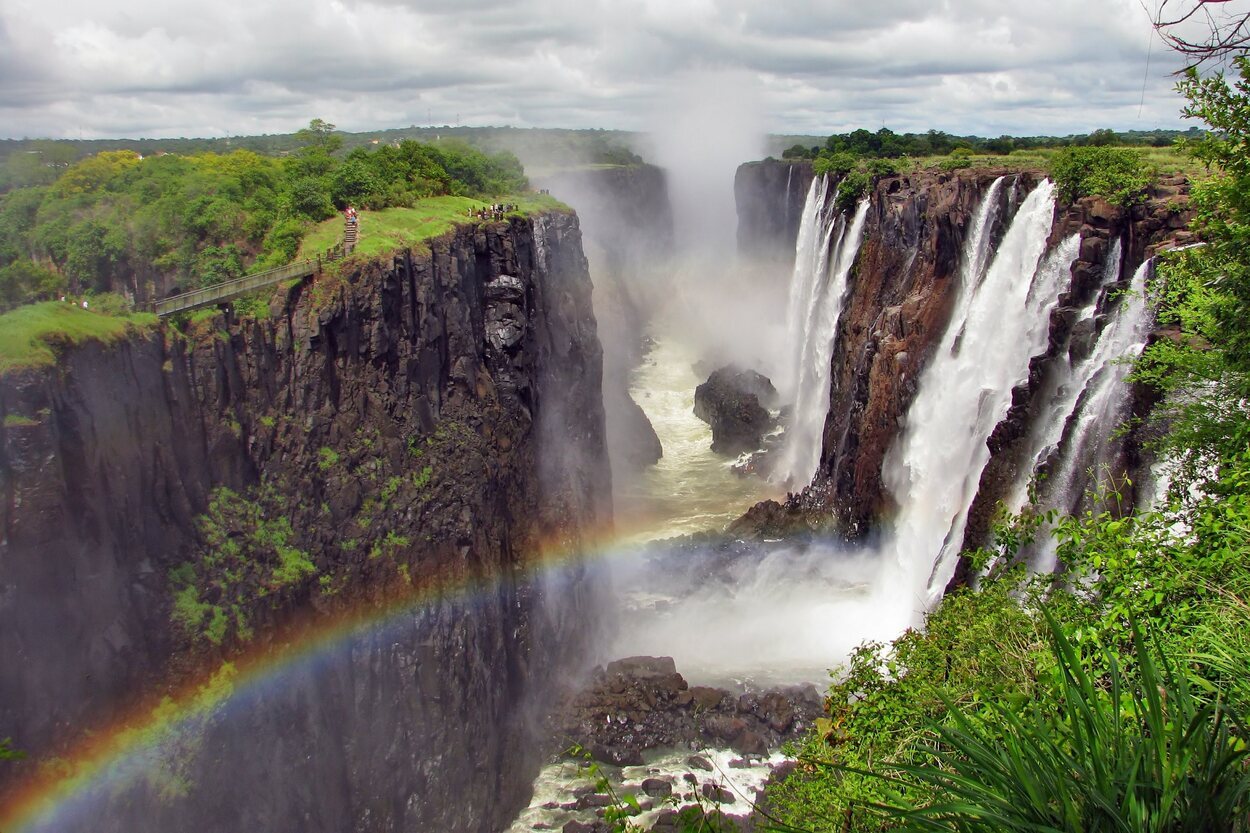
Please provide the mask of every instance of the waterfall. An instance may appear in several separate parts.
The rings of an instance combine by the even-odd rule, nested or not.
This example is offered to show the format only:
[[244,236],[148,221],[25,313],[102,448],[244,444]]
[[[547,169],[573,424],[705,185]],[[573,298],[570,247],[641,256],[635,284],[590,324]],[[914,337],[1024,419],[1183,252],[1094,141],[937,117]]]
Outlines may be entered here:
[[787,180],[784,201],[784,218],[783,229],[788,233],[790,226],[791,204],[791,186],[793,177],[794,165],[792,162],[788,167]]
[[1010,408],[1013,388],[1026,380],[1030,359],[1047,347],[1049,314],[1066,285],[1079,248],[1079,236],[1070,236],[1045,257],[1054,211],[1054,185],[1046,180],[1031,191],[1017,212],[991,260],[989,236],[1002,182],[997,180],[981,201],[965,246],[957,298],[943,337],[920,379],[918,392],[909,410],[905,430],[888,452],[883,468],[883,480],[900,508],[893,534],[895,589],[916,595],[910,601],[925,608],[943,593],[962,543],[968,511],[990,454],[986,441]]
[[[1082,362],[1077,376],[1081,387],[1072,398],[1071,407],[1059,424],[1063,436],[1058,458],[1043,486],[1046,504],[1067,513],[1077,509],[1086,491],[1099,485],[1112,443],[1113,434],[1124,418],[1127,406],[1126,379],[1131,370],[1131,360],[1141,355],[1154,318],[1145,291],[1152,260],[1147,260],[1139,266],[1087,359]],[[1057,543],[1052,536],[1043,535],[1027,555],[1030,569],[1039,572],[1052,572],[1057,566],[1055,554]]]
[[805,486],[813,478],[819,459],[822,431],[829,404],[830,361],[851,271],[861,242],[869,204],[867,196],[859,202],[852,220],[835,208],[827,175],[812,181],[801,220],[788,307],[787,321],[789,368],[783,385],[794,408],[774,477],[779,480]]
[[[1036,396],[1040,406],[1027,439],[1021,474],[1005,501],[1007,508],[1013,513],[1019,512],[1027,500],[1029,484],[1058,447],[1063,437],[1065,426],[1089,380],[1097,369],[1095,358],[1096,346],[1083,358],[1073,358],[1070,343]],[[1080,309],[1073,323],[1073,332],[1084,326],[1092,325],[1109,287],[1119,281],[1122,258],[1122,245],[1118,238],[1113,245],[1103,271],[1099,289],[1085,306]]]

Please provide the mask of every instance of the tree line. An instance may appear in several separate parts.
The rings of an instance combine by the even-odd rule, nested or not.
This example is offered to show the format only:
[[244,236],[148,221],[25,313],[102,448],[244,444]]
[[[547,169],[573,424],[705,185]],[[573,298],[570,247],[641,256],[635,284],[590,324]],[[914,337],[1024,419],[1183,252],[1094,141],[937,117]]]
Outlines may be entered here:
[[0,195],[0,309],[73,292],[108,291],[134,278],[189,288],[216,283],[293,260],[306,230],[348,204],[368,209],[411,206],[421,198],[444,195],[488,197],[520,191],[528,185],[518,158],[507,152],[487,154],[458,142],[425,143],[408,140],[392,145],[365,146],[343,153],[341,136],[325,121],[315,120],[298,134],[299,148],[285,157],[265,156],[250,150],[143,156],[132,150],[107,150],[74,162],[57,143],[49,143],[23,161],[44,180]]
[[1151,147],[1168,147],[1181,138],[1198,139],[1203,133],[1196,127],[1186,131],[1162,130],[1117,132],[1110,129],[1100,129],[1089,133],[1062,137],[1050,136],[1016,136],[1004,135],[994,138],[955,135],[936,130],[919,133],[897,133],[883,127],[874,132],[862,128],[849,132],[830,135],[822,145],[807,146],[796,143],[782,153],[784,159],[814,159],[847,153],[860,158],[887,158],[945,156],[961,149],[974,153],[1005,155],[1013,151],[1046,148],[1125,146]]

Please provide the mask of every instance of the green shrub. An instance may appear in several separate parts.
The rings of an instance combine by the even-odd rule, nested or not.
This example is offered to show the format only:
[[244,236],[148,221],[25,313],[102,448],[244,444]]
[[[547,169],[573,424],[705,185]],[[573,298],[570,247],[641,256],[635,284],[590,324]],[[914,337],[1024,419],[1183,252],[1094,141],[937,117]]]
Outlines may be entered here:
[[885,814],[902,823],[905,829],[989,833],[993,831],[1068,831],[1085,833],[1246,830],[1250,791],[1245,728],[1221,702],[1202,702],[1182,673],[1147,649],[1139,628],[1133,627],[1135,669],[1130,675],[1109,652],[1103,656],[1105,674],[1092,674],[1055,619],[1047,615],[1059,680],[1050,693],[1018,705],[993,701],[981,716],[951,708],[951,723],[934,725],[930,759],[921,765],[899,765],[895,775],[878,775],[890,785],[922,784],[932,796],[916,801],[914,791],[895,790],[883,806]]
[[317,451],[318,462],[319,471],[326,472],[338,465],[340,461],[340,455],[332,448],[323,446]]
[[864,170],[857,169],[846,174],[838,184],[835,197],[835,205],[838,210],[847,211],[853,210],[861,197],[865,194],[872,183],[872,175]]
[[823,153],[814,161],[813,170],[817,176],[825,175],[840,176],[854,170],[859,162],[859,157],[852,153],[843,151],[828,154]]
[[170,572],[170,587],[173,594],[172,620],[193,641],[205,640],[218,646],[232,636],[244,642],[253,636],[246,614],[265,598],[304,582],[318,572],[310,554],[296,545],[296,536],[286,513],[286,499],[271,486],[263,486],[245,497],[223,486],[213,490],[207,512],[197,518],[198,541],[190,559]]
[[1142,199],[1153,178],[1153,172],[1139,152],[1124,148],[1102,147],[1069,147],[1057,151],[1050,159],[1050,173],[1064,201],[1071,202],[1086,196],[1100,196],[1115,205],[1126,206]]

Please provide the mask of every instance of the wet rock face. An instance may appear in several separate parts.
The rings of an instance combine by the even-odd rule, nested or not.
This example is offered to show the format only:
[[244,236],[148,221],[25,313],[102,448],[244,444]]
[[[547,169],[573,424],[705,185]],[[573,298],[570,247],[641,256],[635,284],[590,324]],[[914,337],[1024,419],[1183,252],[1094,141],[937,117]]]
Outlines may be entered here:
[[[998,175],[1010,176],[1001,194],[1000,219],[989,233],[997,242],[1023,197],[1038,183],[1041,173],[970,169],[947,173],[929,172],[880,178],[874,186],[861,248],[849,280],[848,293],[831,360],[830,408],[824,427],[820,462],[814,482],[782,503],[767,501],[756,506],[734,526],[735,533],[757,538],[814,529],[856,538],[872,533],[879,519],[895,510],[881,477],[884,458],[903,426],[925,365],[941,338],[955,300],[961,256],[968,225],[984,193]],[[1012,453],[1031,419],[1030,398],[1046,371],[1044,364],[1093,334],[1071,333],[1074,310],[1096,290],[1111,240],[1122,239],[1126,274],[1166,241],[1185,242],[1188,217],[1184,181],[1166,179],[1157,184],[1146,202],[1125,212],[1092,197],[1058,210],[1050,243],[1079,232],[1082,244],[1069,289],[1051,318],[1051,350],[1033,364],[1028,384],[1013,396],[1013,408],[990,440],[993,457],[982,479],[982,491],[969,518],[969,542],[984,540],[993,506],[1016,476]]]
[[638,471],[659,461],[663,455],[662,444],[646,414],[633,398],[623,384],[615,384],[613,380],[605,380],[604,394],[605,412],[609,434],[616,441],[616,454],[613,462],[634,471]]
[[710,425],[713,433],[712,451],[720,454],[731,455],[760,448],[764,433],[773,427],[772,419],[765,406],[775,404],[777,393],[770,380],[755,371],[745,370],[732,366],[727,366],[714,371],[705,382],[696,388],[694,400],[694,412],[697,417]]
[[738,245],[740,254],[776,264],[783,271],[793,267],[796,241],[808,190],[814,177],[812,162],[808,160],[786,161],[766,160],[740,165],[735,176],[735,196],[738,218]]
[[[916,393],[919,373],[938,341],[952,305],[965,231],[981,197],[1002,170],[971,169],[947,173],[929,172],[880,178],[875,184],[860,250],[848,280],[848,292],[831,359],[830,407],[823,431],[821,456],[814,483],[782,504],[768,500],[752,510],[737,527],[745,534],[770,536],[802,529],[834,529],[852,538],[868,533],[876,519],[889,512],[889,497],[882,483],[882,462]],[[1037,178],[1023,173],[1015,180],[1015,190],[1028,189]],[[1004,203],[1010,199],[1013,188],[1003,190]]]
[[[745,756],[765,757],[784,741],[800,737],[822,713],[822,701],[813,686],[794,686],[736,695],[725,689],[688,685],[670,657],[634,657],[609,663],[605,669],[597,669],[585,689],[573,697],[553,719],[555,736],[572,739],[593,754],[598,760],[616,765],[642,764],[644,752],[654,749],[713,746],[732,749]],[[711,765],[695,756],[687,763],[694,768],[711,770]]]
[[160,690],[185,666],[209,665],[238,647],[232,633],[219,650],[173,626],[171,572],[206,556],[197,521],[217,486],[254,498],[261,484],[281,496],[293,546],[308,553],[317,573],[263,597],[242,612],[261,639],[291,616],[330,615],[360,606],[396,583],[456,574],[489,588],[469,601],[445,593],[344,645],[316,668],[292,670],[265,699],[206,729],[201,753],[184,762],[191,792],[170,804],[129,793],[80,823],[95,831],[173,829],[294,831],[475,830],[502,828],[524,802],[540,760],[527,713],[546,686],[577,660],[598,609],[577,567],[537,586],[524,578],[544,540],[570,541],[610,519],[610,482],[604,441],[600,351],[576,217],[546,215],[460,229],[430,243],[429,251],[362,264],[276,300],[267,321],[216,321],[216,331],[189,339],[163,332],[111,346],[89,345],[69,351],[55,369],[0,378],[0,412],[25,416],[22,426],[0,427],[0,657],[0,732],[36,757],[123,712],[136,693]]
[[[829,481],[828,496],[837,509],[836,523],[850,535],[864,534],[889,508],[889,496],[881,481],[883,461],[916,394],[920,372],[939,341],[954,301],[961,253],[968,225],[983,194],[1002,171],[972,169],[951,174],[927,173],[882,179],[877,182],[832,359],[830,407],[824,430],[816,481]],[[1001,192],[1005,204],[1015,191],[1025,193],[1037,183],[1026,173]],[[992,231],[996,240],[1002,228]]]

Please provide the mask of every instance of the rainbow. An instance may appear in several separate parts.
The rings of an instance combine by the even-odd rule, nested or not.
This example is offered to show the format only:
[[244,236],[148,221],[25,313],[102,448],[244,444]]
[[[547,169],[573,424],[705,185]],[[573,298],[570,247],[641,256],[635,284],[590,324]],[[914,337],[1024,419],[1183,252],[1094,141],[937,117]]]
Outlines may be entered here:
[[[338,613],[311,615],[284,628],[280,640],[252,648],[225,662],[218,662],[169,691],[142,701],[113,723],[83,734],[64,756],[45,762],[28,778],[0,798],[0,833],[38,833],[55,830],[77,810],[97,809],[95,802],[162,767],[162,747],[200,727],[225,708],[256,702],[272,684],[361,638],[405,621],[415,611],[439,601],[470,599],[500,587],[504,576],[471,577],[445,574],[399,586]],[[520,577],[525,578],[635,551],[618,543],[629,538],[617,528],[582,538],[584,543],[548,542],[526,566]],[[176,780],[160,787],[168,795],[178,795]]]

